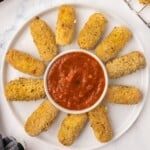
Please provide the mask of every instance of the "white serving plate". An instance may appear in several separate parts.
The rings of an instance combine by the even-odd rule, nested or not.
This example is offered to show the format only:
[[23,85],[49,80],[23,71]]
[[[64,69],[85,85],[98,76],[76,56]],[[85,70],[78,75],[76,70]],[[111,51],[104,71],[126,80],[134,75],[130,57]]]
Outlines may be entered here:
[[[57,133],[61,123],[66,114],[61,112],[56,120],[52,125],[47,132],[44,132],[40,135],[36,137],[38,139],[48,144],[53,147],[63,150],[71,149],[72,150],[81,150],[85,149],[88,150],[101,147],[113,141],[118,138],[129,129],[129,128],[135,121],[139,115],[143,107],[145,102],[148,89],[149,76],[148,71],[148,66],[146,68],[130,75],[121,78],[116,80],[111,80],[110,83],[130,85],[137,86],[142,90],[143,94],[143,99],[139,104],[130,106],[124,105],[110,104],[106,104],[108,107],[108,111],[113,130],[113,139],[109,142],[104,144],[97,141],[88,122],[82,133],[71,147],[66,147],[60,144],[57,138]],[[105,33],[103,37],[104,37],[112,30],[114,26],[124,25],[130,28],[130,23],[124,21],[124,18],[120,18],[115,14],[109,10],[101,8],[98,10],[94,8],[81,5],[73,5],[76,9],[77,17],[76,34],[74,40],[72,44],[64,47],[59,47],[60,52],[70,49],[78,49],[79,47],[76,40],[79,32],[81,28],[87,20],[89,16],[93,13],[98,12],[104,13],[108,21],[108,25]],[[18,31],[14,37],[9,45],[8,49],[11,48],[15,48],[26,52],[40,59],[37,49],[34,44],[30,33],[29,26],[29,19]],[[20,123],[22,127],[22,130],[24,130],[23,126],[25,122],[28,117],[39,105],[42,101],[41,100],[34,102],[7,102],[14,116]],[[5,83],[11,80],[15,79],[19,77],[32,77],[16,70],[9,65],[3,59],[3,70],[2,74],[3,82],[3,91]],[[51,27],[55,32],[56,21],[57,19],[58,7],[55,7],[44,11],[37,15],[46,21]],[[130,52],[134,50],[138,50],[145,54],[144,49],[137,35],[133,31],[133,38],[126,46],[119,55],[122,55]]]

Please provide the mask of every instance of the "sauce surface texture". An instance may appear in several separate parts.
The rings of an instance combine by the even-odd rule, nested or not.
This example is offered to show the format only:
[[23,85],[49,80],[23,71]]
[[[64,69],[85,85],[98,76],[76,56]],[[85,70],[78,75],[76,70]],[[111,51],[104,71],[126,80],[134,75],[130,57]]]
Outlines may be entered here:
[[99,63],[91,56],[82,52],[73,52],[64,55],[59,58],[53,63],[48,72],[47,79],[47,83],[48,91],[57,104],[61,105],[62,107],[67,108],[71,110],[79,110],[87,108],[94,104],[99,98],[103,92],[105,85],[105,79],[103,70]]

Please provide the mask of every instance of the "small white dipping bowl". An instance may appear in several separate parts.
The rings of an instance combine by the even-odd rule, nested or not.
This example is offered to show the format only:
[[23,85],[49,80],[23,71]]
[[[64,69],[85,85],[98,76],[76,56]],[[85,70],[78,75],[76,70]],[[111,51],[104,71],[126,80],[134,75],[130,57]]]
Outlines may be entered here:
[[[106,69],[103,63],[97,56],[92,53],[85,50],[80,49],[76,50],[72,49],[74,50],[69,50],[62,52],[55,57],[48,65],[44,75],[44,86],[46,94],[46,95],[49,100],[55,107],[61,111],[66,112],[64,113],[74,114],[78,114],[85,113],[90,111],[100,104],[102,101],[107,91],[108,87],[108,77]],[[99,64],[102,68],[104,73],[105,81],[105,86],[103,91],[98,100],[92,105],[87,108],[86,108],[79,110],[73,110],[65,108],[57,103],[52,97],[48,91],[47,80],[47,76],[50,69],[53,63],[62,56],[66,54],[73,53],[75,52],[80,52],[81,54],[81,52],[86,54],[94,58]]]

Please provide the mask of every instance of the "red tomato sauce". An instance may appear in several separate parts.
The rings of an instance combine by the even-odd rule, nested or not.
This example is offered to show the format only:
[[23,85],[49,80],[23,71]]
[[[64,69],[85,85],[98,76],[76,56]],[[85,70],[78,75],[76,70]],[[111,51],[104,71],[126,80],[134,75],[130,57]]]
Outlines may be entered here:
[[48,91],[51,96],[54,100],[57,103],[63,107],[72,110],[79,110],[87,108],[94,104],[99,98],[101,95],[104,89],[105,85],[105,79],[103,70],[99,63],[91,56],[82,52],[72,52],[74,53],[69,53],[62,56],[55,61],[50,68],[48,72],[47,79],[47,83]]

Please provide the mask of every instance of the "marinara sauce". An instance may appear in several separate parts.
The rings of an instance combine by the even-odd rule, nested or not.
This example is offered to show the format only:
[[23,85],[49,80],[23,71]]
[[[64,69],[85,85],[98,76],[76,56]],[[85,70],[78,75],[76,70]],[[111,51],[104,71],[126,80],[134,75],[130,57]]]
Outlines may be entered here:
[[104,89],[105,85],[105,79],[103,70],[99,63],[91,56],[83,52],[73,52],[64,55],[60,57],[53,63],[48,72],[47,79],[47,83],[48,91],[51,96],[54,100],[57,103],[63,107],[72,110],[79,110],[87,108],[94,104],[99,98],[101,95]]

